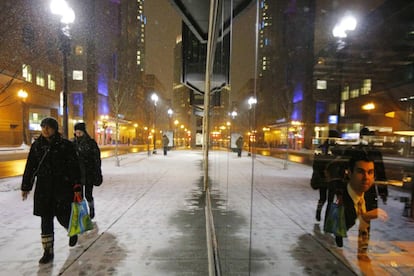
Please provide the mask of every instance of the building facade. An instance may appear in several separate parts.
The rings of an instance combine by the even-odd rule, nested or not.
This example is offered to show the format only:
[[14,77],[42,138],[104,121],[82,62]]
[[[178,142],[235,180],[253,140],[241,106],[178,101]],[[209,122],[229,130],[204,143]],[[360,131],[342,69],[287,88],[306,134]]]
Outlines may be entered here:
[[[40,121],[47,116],[52,116],[58,119],[62,126],[63,78],[67,77],[68,135],[70,139],[75,122],[85,121],[89,132],[100,144],[107,144],[115,140],[126,142],[128,134],[137,124],[142,125],[145,112],[145,90],[143,84],[145,53],[145,20],[143,0],[130,1],[120,0],[90,1],[67,1],[75,14],[75,22],[67,26],[61,25],[57,16],[51,13],[49,1],[2,1],[1,6],[4,15],[1,26],[4,39],[0,45],[0,112],[1,116],[0,137],[0,145],[12,145],[29,144],[40,132]],[[68,44],[62,45],[62,27],[70,27],[65,29],[70,39]],[[67,71],[63,61],[63,47],[67,47]],[[117,128],[119,137],[115,137],[117,123],[121,127]]]
[[[314,122],[314,103],[312,95],[312,70],[313,58],[315,1],[278,1],[260,0],[259,4],[258,49],[258,73],[257,110],[256,115],[258,135],[258,143],[264,145],[271,143],[275,146],[285,146],[289,144],[290,148],[300,148],[311,140],[306,138],[311,136],[308,126]],[[268,136],[263,129],[272,132],[273,141],[264,138]]]
[[30,144],[33,139],[40,134],[40,123],[43,118],[50,116],[57,118],[61,115],[62,78],[61,57],[59,37],[59,21],[50,13],[49,6],[43,1],[29,1],[25,0],[11,1],[7,0],[1,2],[0,7],[2,11],[0,29],[2,36],[0,46],[0,145],[11,145]]

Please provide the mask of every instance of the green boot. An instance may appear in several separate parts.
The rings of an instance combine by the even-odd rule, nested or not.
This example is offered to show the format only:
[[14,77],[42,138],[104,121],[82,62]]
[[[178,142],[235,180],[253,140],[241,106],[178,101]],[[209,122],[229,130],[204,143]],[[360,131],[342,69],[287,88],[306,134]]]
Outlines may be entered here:
[[53,260],[54,256],[53,246],[54,242],[54,234],[46,234],[48,235],[43,235],[41,236],[42,244],[44,251],[43,255],[39,261],[40,264],[45,264],[50,262]]

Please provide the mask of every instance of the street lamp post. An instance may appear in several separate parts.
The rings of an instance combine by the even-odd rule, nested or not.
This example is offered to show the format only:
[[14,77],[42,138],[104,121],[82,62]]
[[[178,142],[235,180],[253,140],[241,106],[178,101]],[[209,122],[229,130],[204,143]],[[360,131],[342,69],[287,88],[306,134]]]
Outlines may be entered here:
[[28,97],[28,93],[25,90],[21,89],[20,91],[19,89],[17,96],[21,99],[22,115],[22,146],[27,145],[26,136],[26,125],[25,120],[26,114],[25,102],[24,102],[27,97]]
[[175,139],[174,145],[172,146],[176,147],[178,141],[178,137],[177,126],[179,123],[178,119],[177,121],[176,119],[174,122],[175,127],[174,130],[174,137],[173,141]]
[[75,16],[73,9],[69,7],[68,3],[64,0],[52,0],[50,6],[51,11],[52,13],[61,17],[60,21],[62,25],[59,36],[60,40],[60,49],[62,53],[63,71],[63,90],[62,94],[63,98],[63,122],[62,126],[63,130],[63,136],[68,138],[68,77],[67,58],[70,53],[70,24],[74,22]]
[[135,137],[135,141],[137,145],[139,144],[138,141],[138,135],[137,131],[138,125],[137,123],[134,123],[133,127],[134,126]]
[[101,115],[102,126],[104,134],[103,141],[103,145],[106,145],[107,139],[107,135],[108,121],[108,117],[109,119],[108,115]]
[[233,122],[229,124],[228,125],[229,129],[229,133],[230,149],[232,145],[231,143],[233,141],[231,140],[232,138],[232,132],[234,131],[235,133],[236,129],[235,124],[235,120],[238,114],[237,111],[234,110],[229,114],[232,118]]
[[[357,25],[357,19],[351,15],[346,15],[336,24],[332,30],[332,34],[337,40],[337,59],[340,60],[339,54],[338,52],[343,49],[346,45],[344,39],[348,36],[348,32],[351,32],[355,30]],[[342,99],[343,79],[343,70],[345,57],[342,57],[342,61],[338,62],[340,67],[339,69],[341,74],[341,78],[339,96],[337,107],[337,119],[336,123],[339,131],[341,120],[341,116],[343,112],[341,111],[342,105]]]
[[156,148],[156,115],[156,108],[158,100],[159,99],[157,94],[155,93],[154,92],[151,96],[151,99],[154,103],[154,110],[153,127],[154,131],[153,136],[153,154],[155,154],[157,153]]
[[249,143],[248,141],[249,149],[248,156],[251,156],[251,149],[252,131],[253,133],[252,126],[252,112],[253,106],[257,103],[257,99],[255,97],[251,96],[248,100],[249,108]]
[[171,131],[172,127],[172,119],[173,111],[170,107],[167,111],[167,112],[169,119],[169,128]]

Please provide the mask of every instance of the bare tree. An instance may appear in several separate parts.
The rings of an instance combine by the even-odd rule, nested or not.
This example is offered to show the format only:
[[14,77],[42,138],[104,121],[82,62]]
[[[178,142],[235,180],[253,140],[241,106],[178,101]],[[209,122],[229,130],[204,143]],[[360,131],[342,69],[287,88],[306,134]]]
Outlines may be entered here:
[[115,165],[120,167],[119,148],[119,138],[120,122],[122,118],[127,118],[132,116],[133,112],[137,107],[136,95],[135,91],[134,86],[129,85],[128,79],[126,75],[126,78],[123,78],[125,81],[114,80],[112,84],[112,92],[109,96],[109,101],[112,111],[114,115],[115,125]]

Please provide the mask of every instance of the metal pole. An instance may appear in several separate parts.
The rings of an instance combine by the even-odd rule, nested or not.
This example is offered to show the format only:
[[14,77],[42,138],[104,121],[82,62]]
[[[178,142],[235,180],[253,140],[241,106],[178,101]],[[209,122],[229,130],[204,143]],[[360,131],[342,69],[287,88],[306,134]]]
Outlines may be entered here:
[[63,67],[63,122],[62,126],[63,132],[63,136],[68,139],[68,68],[67,59],[70,48],[70,41],[68,37],[64,34],[62,32],[61,36],[62,42]]
[[27,145],[26,140],[26,131],[25,114],[25,104],[23,100],[21,101],[22,109],[22,143],[23,145]]
[[153,154],[156,154],[157,153],[156,148],[156,103],[154,103],[154,127],[153,142]]

